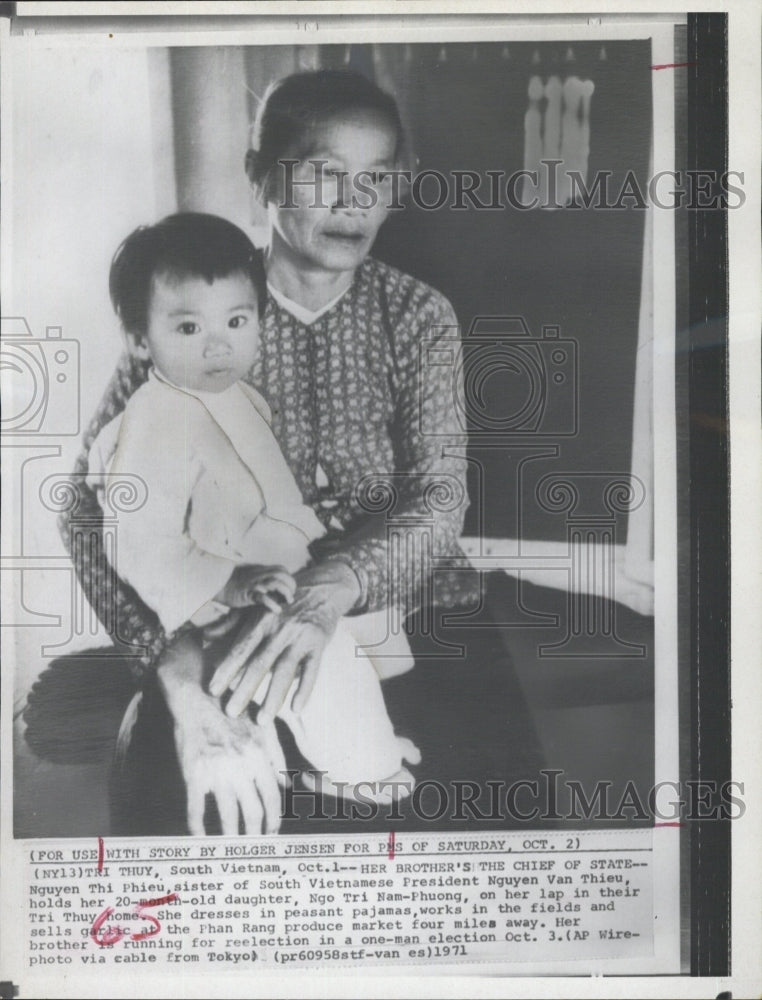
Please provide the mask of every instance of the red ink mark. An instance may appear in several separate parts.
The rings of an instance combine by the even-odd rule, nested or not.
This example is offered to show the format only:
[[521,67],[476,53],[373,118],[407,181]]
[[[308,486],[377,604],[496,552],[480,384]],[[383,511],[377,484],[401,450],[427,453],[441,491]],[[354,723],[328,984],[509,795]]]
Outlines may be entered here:
[[662,823],[655,823],[653,828],[668,827],[678,828],[682,827],[682,822],[664,822]]
[[[171,893],[161,897],[141,902],[136,906],[135,911],[138,917],[151,923],[151,929],[129,934],[131,941],[141,941],[156,935],[161,931],[161,925],[158,919],[152,915],[144,912],[146,908],[161,906],[178,900],[179,898],[176,893]],[[102,927],[114,912],[114,907],[108,907],[96,918],[90,932],[91,937],[98,945],[106,947],[114,945],[123,939],[127,933],[123,927]]]
[[667,64],[661,64],[651,65],[651,70],[656,70],[673,69],[687,67],[696,65],[695,61],[690,62]]
[[161,925],[159,920],[150,914],[143,913],[144,908],[149,906],[158,905],[161,900],[155,900],[144,903],[140,903],[136,909],[137,915],[141,918],[149,921],[153,925],[151,929],[139,932],[131,935],[133,941],[138,941],[147,939],[156,935],[161,931]]
[[389,833],[388,844],[388,856],[389,860],[394,860],[395,856],[395,832],[393,831]]
[[102,873],[104,861],[104,842],[102,837],[98,837],[98,874]]
[[97,917],[92,926],[90,934],[95,943],[105,947],[113,945],[119,942],[125,935],[125,929],[118,927],[105,927],[102,934],[100,933],[101,929],[105,923],[114,912],[114,907],[108,907]]

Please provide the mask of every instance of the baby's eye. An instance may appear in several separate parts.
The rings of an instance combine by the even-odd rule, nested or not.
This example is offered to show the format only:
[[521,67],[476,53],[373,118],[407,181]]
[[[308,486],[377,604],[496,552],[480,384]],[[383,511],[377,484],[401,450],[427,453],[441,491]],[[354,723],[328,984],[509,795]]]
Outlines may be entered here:
[[236,315],[231,317],[228,323],[228,326],[233,329],[237,329],[245,325],[248,321],[248,317],[245,315]]
[[200,326],[196,323],[192,321],[185,321],[180,323],[177,329],[179,333],[188,336],[198,333],[200,330]]

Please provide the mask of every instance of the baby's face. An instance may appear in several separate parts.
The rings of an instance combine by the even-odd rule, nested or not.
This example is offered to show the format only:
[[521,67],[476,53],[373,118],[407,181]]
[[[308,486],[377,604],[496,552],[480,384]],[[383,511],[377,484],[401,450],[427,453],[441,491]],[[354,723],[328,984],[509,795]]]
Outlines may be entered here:
[[149,308],[148,327],[144,343],[157,370],[168,380],[179,387],[210,392],[221,392],[246,375],[253,363],[258,349],[259,331],[257,294],[251,281],[244,273],[236,273],[209,283],[202,277],[177,278],[163,275],[154,278]]

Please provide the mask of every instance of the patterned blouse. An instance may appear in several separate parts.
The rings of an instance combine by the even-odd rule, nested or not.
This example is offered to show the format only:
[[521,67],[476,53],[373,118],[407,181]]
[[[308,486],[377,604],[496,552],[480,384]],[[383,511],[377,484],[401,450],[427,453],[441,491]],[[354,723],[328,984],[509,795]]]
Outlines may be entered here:
[[[459,383],[457,321],[448,300],[429,286],[373,258],[365,258],[345,295],[307,326],[269,296],[262,325],[260,354],[247,378],[271,406],[273,430],[305,500],[329,529],[314,551],[315,558],[343,561],[357,574],[362,595],[358,611],[394,606],[405,614],[433,601],[433,569],[463,564],[458,542],[468,501],[465,482],[465,434],[458,416]],[[60,525],[86,596],[115,642],[143,648],[135,666],[141,672],[155,663],[167,640],[156,616],[109,567],[97,500],[85,482],[88,451],[101,428],[123,410],[129,397],[147,377],[147,365],[125,353],[86,432],[73,477],[80,503],[60,516]]]

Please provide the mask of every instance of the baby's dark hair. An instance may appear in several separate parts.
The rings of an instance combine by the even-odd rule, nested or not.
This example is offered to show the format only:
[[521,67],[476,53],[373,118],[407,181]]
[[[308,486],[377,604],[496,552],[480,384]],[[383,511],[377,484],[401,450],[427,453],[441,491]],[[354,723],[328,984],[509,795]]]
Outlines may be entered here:
[[323,69],[292,74],[276,82],[269,87],[259,108],[253,132],[253,149],[247,153],[246,168],[249,178],[263,201],[268,199],[279,161],[288,158],[300,158],[308,152],[314,129],[329,120],[364,112],[376,115],[387,123],[396,136],[395,161],[401,161],[405,147],[405,133],[395,99],[362,74],[352,71]]
[[154,225],[139,227],[126,238],[115,253],[110,269],[109,288],[112,304],[126,332],[135,336],[146,335],[153,279],[163,274],[175,278],[200,277],[208,282],[240,272],[249,277],[257,295],[260,318],[266,305],[266,281],[262,252],[256,249],[246,234],[231,222],[214,215],[188,212],[170,215]]

